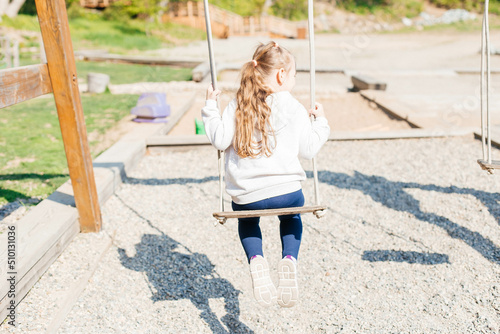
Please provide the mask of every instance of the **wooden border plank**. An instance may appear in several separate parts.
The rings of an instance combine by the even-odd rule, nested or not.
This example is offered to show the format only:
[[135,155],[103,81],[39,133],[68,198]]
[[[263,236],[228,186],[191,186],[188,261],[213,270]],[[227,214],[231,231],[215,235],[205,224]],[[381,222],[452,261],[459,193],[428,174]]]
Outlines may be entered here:
[[65,0],[35,0],[43,41],[48,63],[48,68],[51,79],[68,165],[76,203],[80,218],[80,224],[82,232],[95,232],[101,229],[102,220],[95,182],[83,113],[78,85],[76,69],[65,4]]
[[[416,129],[403,130],[362,132],[348,131],[338,131],[332,132],[328,140],[331,141],[368,140],[410,139],[413,138],[428,138],[447,137],[472,135],[473,131],[469,129],[424,129],[414,128]],[[146,144],[148,147],[167,146],[179,146],[202,145],[209,145],[210,143],[208,139],[205,135],[187,135],[183,136],[153,136],[146,139]]]
[[414,129],[386,131],[354,132],[331,132],[329,139],[331,141],[364,140],[378,140],[401,139],[424,138],[431,138],[448,137],[473,135],[473,130],[469,129],[428,129],[414,128]]
[[[55,261],[71,242],[75,236],[79,233],[79,228],[77,220],[75,218],[68,220],[67,229],[54,229],[53,233],[54,242],[28,271],[22,277],[18,274],[16,284],[16,306],[22,301],[34,285],[40,278],[54,261]],[[2,294],[2,298],[0,301],[0,320],[3,320],[7,317],[8,313],[7,307],[10,300],[7,296]],[[76,216],[76,209],[74,214]]]
[[[492,146],[494,146],[498,148],[500,148],[500,136],[496,136],[496,138],[494,134],[493,133],[491,140]],[[475,138],[481,140],[482,136],[481,135],[481,130],[479,129],[474,132],[474,134]]]
[[229,219],[234,218],[245,218],[254,217],[271,216],[275,216],[293,214],[311,213],[313,212],[326,210],[326,206],[318,205],[320,206],[313,206],[295,207],[275,209],[263,210],[251,210],[237,211],[217,212],[212,214],[216,218],[225,218]]
[[36,64],[17,68],[1,70],[0,73],[0,108],[4,108],[52,92],[51,82],[48,70],[47,64]]
[[161,129],[162,133],[166,135],[167,134],[175,127],[182,118],[190,109],[193,105],[195,101],[196,95],[196,93],[193,93],[193,94],[188,100],[182,107],[179,111],[169,117],[168,124],[167,122],[166,126]]
[[[16,252],[17,254],[17,266],[16,271],[17,280],[16,287],[20,287],[19,288],[16,292],[16,302],[21,299],[20,288],[26,286],[26,293],[61,252],[71,240],[73,236],[79,232],[77,216],[77,211],[73,206],[69,205],[72,201],[72,197],[68,195],[64,189],[70,188],[66,182],[54,193],[31,210],[22,218],[14,224],[17,228],[16,238],[17,242]],[[0,265],[2,269],[0,279],[4,280],[6,272],[4,270],[7,266],[6,248],[0,250]],[[0,312],[3,312],[6,305],[4,302],[7,298],[8,287],[4,284],[0,286]],[[71,234],[62,243],[61,241],[66,232]]]

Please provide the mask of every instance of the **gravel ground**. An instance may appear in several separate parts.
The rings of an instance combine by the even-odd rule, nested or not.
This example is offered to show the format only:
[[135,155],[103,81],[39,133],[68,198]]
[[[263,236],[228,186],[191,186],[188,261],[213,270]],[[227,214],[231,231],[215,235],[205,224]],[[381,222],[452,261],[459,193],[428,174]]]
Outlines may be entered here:
[[[293,309],[282,309],[276,306],[264,310],[253,300],[247,262],[237,236],[237,224],[231,220],[224,226],[214,227],[211,214],[217,207],[217,162],[215,150],[210,147],[172,149],[161,155],[148,155],[130,175],[123,186],[103,207],[104,231],[97,234],[80,234],[44,275],[17,309],[20,328],[15,332],[4,323],[0,328],[6,332],[39,333],[50,323],[77,280],[92,265],[85,262],[87,258],[95,258],[105,239],[116,232],[114,243],[104,255],[83,292],[61,324],[58,333],[335,333],[500,333],[500,213],[499,176],[488,176],[474,161],[481,153],[480,141],[464,138],[378,141],[327,142],[317,159],[322,199],[329,208],[329,214],[320,221],[308,214],[303,217],[305,227],[299,262],[300,303]],[[265,253],[272,268],[276,267],[281,252],[277,218],[264,217],[262,221]],[[311,203],[313,195],[311,179],[304,183],[305,198]],[[304,161],[305,170],[311,171],[311,162]],[[277,281],[275,269],[272,278]]]

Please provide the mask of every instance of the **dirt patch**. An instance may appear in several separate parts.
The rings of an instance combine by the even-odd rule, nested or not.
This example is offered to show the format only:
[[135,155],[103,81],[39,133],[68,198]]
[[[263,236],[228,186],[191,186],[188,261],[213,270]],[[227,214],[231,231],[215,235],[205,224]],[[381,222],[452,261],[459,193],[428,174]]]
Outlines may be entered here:
[[21,163],[26,162],[30,163],[35,161],[35,158],[23,158],[17,157],[12,160],[8,161],[4,167],[1,169],[4,170],[10,169],[18,167]]
[[[317,102],[322,103],[332,131],[354,131],[358,132],[369,131],[384,131],[406,129],[411,129],[411,126],[405,121],[398,120],[393,118],[384,112],[373,103],[366,100],[358,93],[347,93],[343,95],[324,97],[317,97]],[[297,99],[306,106],[309,104],[309,96],[297,96]]]
[[99,134],[95,131],[88,134],[89,141],[96,142],[91,150],[93,154],[98,154],[110,147],[124,135],[132,130],[138,124],[131,121],[134,117],[135,119],[135,115],[128,115],[122,119],[114,126],[103,134]]
[[[375,105],[366,100],[358,93],[344,93],[346,94],[318,96],[317,101],[323,104],[327,118],[331,127],[332,131],[355,131],[359,132],[368,131],[384,131],[406,129],[412,128],[407,122],[392,118]],[[203,97],[199,97],[190,109],[168,135],[196,135],[195,120],[197,118],[201,120],[201,109],[204,105],[204,101]],[[310,103],[308,94],[296,94],[295,96],[306,108]],[[221,100],[221,108],[225,108],[233,95],[225,94]]]

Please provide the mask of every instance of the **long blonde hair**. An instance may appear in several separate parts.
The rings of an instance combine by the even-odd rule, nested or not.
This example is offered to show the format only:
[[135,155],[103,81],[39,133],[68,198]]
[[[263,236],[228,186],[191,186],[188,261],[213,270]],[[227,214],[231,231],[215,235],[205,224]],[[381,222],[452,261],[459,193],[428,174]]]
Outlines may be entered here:
[[[271,108],[266,102],[266,98],[273,93],[272,89],[267,85],[266,81],[273,71],[273,70],[283,68],[289,71],[290,69],[292,56],[289,51],[274,42],[270,42],[258,46],[251,60],[245,64],[241,70],[241,84],[236,96],[237,105],[235,113],[236,124],[236,128],[234,140],[234,147],[237,154],[242,158],[249,157],[254,158],[260,155],[270,156],[272,153],[272,149],[269,138],[271,136],[275,137],[274,131],[271,124]],[[257,140],[254,136],[255,129],[261,134],[261,139]]]

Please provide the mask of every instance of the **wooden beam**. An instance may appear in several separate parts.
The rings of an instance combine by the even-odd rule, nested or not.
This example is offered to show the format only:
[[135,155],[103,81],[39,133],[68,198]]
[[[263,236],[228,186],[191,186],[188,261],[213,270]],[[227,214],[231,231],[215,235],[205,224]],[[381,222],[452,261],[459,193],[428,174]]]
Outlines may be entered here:
[[191,135],[175,136],[158,136],[150,137],[146,139],[146,144],[148,147],[155,146],[173,146],[206,145],[211,145],[206,135]]
[[52,92],[51,82],[48,70],[47,64],[39,64],[3,70],[0,71],[0,108],[4,108]]
[[104,53],[94,54],[88,51],[84,51],[82,52],[77,52],[75,56],[87,61],[104,62],[126,63],[131,64],[153,65],[162,66],[172,66],[188,68],[193,68],[197,66],[203,62],[193,60],[171,59],[167,59],[155,57],[139,56],[131,56],[111,54]]
[[217,212],[212,215],[216,218],[225,218],[229,219],[234,218],[246,218],[253,217],[272,216],[287,215],[292,214],[313,213],[313,212],[326,210],[326,206],[318,206],[313,206],[295,207],[275,209],[261,210],[251,210],[237,211]]
[[50,76],[62,134],[70,175],[75,197],[75,201],[80,217],[80,227],[82,232],[95,232],[100,230],[102,221],[100,208],[98,200],[91,158],[78,85],[76,69],[69,29],[65,1],[63,0],[35,0],[43,40],[48,63],[48,68]]
[[371,89],[374,90],[380,90],[385,91],[387,86],[387,84],[374,78],[367,76],[357,75],[353,75],[352,77],[351,75],[351,80],[354,86],[355,91]]
[[201,82],[210,72],[210,66],[208,62],[204,62],[195,67],[192,71],[192,80],[196,82]]

